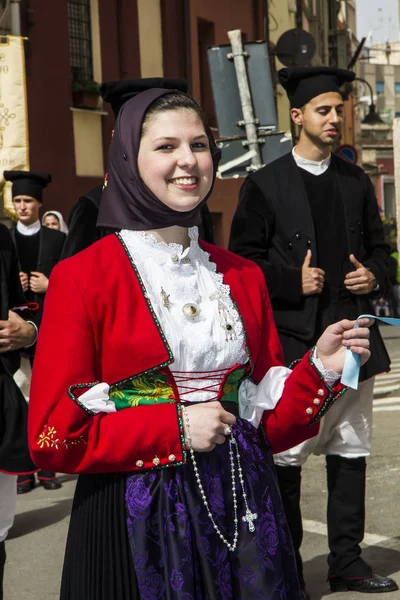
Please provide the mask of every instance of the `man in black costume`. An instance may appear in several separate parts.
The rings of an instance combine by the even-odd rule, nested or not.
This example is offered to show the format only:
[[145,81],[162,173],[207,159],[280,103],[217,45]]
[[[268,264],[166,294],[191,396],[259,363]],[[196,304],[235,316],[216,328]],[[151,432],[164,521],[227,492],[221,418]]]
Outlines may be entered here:
[[0,600],[3,600],[3,579],[6,556],[5,547],[5,540],[14,519],[16,504],[16,473],[33,473],[36,469],[30,458],[27,442],[27,405],[23,396],[15,382],[13,376],[19,366],[19,349],[34,345],[37,335],[36,324],[28,320],[31,316],[28,305],[22,291],[19,276],[18,262],[15,248],[8,229],[0,223],[0,404],[1,408],[0,425],[0,585]]
[[[62,259],[70,257],[113,231],[96,227],[103,185],[98,185],[80,198],[71,211],[68,222],[69,233],[62,254]],[[102,98],[105,102],[110,103],[116,119],[121,108],[125,102],[139,93],[151,88],[162,88],[187,92],[187,81],[183,79],[146,78],[142,79],[132,79],[104,82],[100,89]],[[202,210],[202,221],[199,227],[199,234],[201,238],[210,243],[214,243],[213,225],[210,213],[206,205]]]
[[[12,183],[12,195],[14,208],[18,219],[17,223],[11,232],[16,247],[19,266],[21,285],[27,299],[38,303],[39,307],[36,320],[40,324],[45,294],[47,290],[50,273],[60,259],[66,236],[62,232],[42,226],[39,219],[39,211],[42,204],[42,190],[51,182],[51,176],[47,174],[25,171],[4,171],[4,178]],[[38,476],[39,483],[47,490],[54,490],[62,487],[55,474],[47,471],[39,471]],[[35,485],[34,475],[27,475],[18,477],[18,493],[25,493],[31,491]],[[33,363],[33,351],[29,356],[31,363]]]
[[[332,154],[332,145],[339,138],[344,108],[339,86],[354,79],[354,73],[329,67],[283,68],[279,73],[280,82],[287,92],[291,107],[291,118],[301,129],[299,142],[292,152],[266,166],[248,177],[242,186],[238,207],[232,224],[230,249],[258,263],[264,273],[271,298],[276,322],[288,366],[314,344],[326,326],[343,318],[356,319],[360,314],[371,313],[370,297],[383,294],[387,283],[389,248],[386,244],[372,183],[364,171]],[[295,549],[303,598],[309,598],[305,585],[300,549],[303,534],[300,505],[301,467],[311,453],[326,455],[328,505],[329,583],[333,591],[355,590],[370,593],[381,593],[398,589],[393,579],[376,576],[361,556],[360,544],[364,536],[365,507],[366,458],[370,453],[374,375],[389,369],[390,362],[378,329],[375,324],[371,330],[371,359],[361,371],[359,389],[348,391],[345,403],[339,402],[326,417],[317,437],[275,458],[282,497]],[[315,398],[314,402],[317,406],[321,399]]]

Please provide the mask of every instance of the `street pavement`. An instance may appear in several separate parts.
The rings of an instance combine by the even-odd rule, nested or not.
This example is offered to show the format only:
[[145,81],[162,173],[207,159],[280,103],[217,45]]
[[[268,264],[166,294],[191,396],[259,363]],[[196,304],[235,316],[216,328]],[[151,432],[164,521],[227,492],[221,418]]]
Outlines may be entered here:
[[[385,576],[391,576],[400,584],[400,520],[398,512],[400,506],[398,499],[400,491],[400,447],[398,441],[400,418],[400,328],[380,326],[392,363],[392,371],[377,377],[374,396],[374,416],[372,453],[368,461],[366,503],[366,534],[363,546],[363,556],[373,567],[376,573]],[[303,556],[305,563],[305,576],[312,600],[358,600],[371,597],[371,594],[349,593],[351,592],[331,594],[326,580],[327,568],[326,506],[327,496],[324,462],[324,457],[311,457],[303,471],[302,506],[305,532],[303,546]],[[391,600],[400,600],[400,591],[385,595]]]
[[[400,471],[400,447],[398,442],[400,418],[400,329],[383,325],[381,329],[393,362],[393,372],[378,377],[374,402],[374,438],[372,455],[368,462],[366,534],[363,555],[379,574],[394,577],[400,584],[400,519],[399,515]],[[61,476],[63,487],[56,491],[48,491],[38,488],[28,494],[18,497],[17,512],[14,526],[6,543],[7,557],[4,600],[58,600],[59,585],[68,523],[75,483],[74,476]],[[312,600],[361,600],[371,596],[358,593],[343,593],[331,594],[325,580],[327,569],[326,565],[327,545],[325,512],[327,496],[325,478],[324,461],[322,457],[313,457],[308,462],[303,473],[303,487],[302,506],[305,532],[303,548],[307,584]],[[389,600],[400,600],[400,591],[387,594]]]

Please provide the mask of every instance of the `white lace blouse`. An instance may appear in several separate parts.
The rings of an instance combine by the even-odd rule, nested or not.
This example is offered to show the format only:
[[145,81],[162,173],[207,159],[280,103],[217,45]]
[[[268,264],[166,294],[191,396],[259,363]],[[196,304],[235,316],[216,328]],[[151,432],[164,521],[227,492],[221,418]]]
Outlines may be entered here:
[[[169,244],[157,241],[153,235],[135,231],[122,230],[121,235],[141,278],[158,320],[173,354],[174,359],[169,367],[174,376],[182,400],[199,402],[216,399],[221,382],[228,370],[239,364],[244,365],[248,360],[242,321],[230,295],[230,290],[207,253],[198,245],[198,229],[194,227],[189,229],[190,245],[186,250],[180,244]],[[264,409],[273,409],[281,397],[285,381],[291,372],[287,367],[272,367],[258,386],[247,379],[239,387],[239,415],[258,426]],[[115,412],[115,406],[108,396],[108,383],[102,382],[80,396],[80,401],[93,411]],[[198,316],[192,318],[183,310],[185,306],[194,307]]]

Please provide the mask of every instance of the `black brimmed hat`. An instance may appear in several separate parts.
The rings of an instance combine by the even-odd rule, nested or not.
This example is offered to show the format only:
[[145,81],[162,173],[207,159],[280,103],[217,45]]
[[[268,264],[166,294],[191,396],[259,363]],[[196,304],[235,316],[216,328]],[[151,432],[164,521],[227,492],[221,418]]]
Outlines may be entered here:
[[124,103],[138,94],[149,89],[157,88],[162,89],[178,90],[186,93],[188,88],[186,79],[152,78],[143,78],[141,79],[130,79],[105,82],[100,86],[100,94],[104,101],[111,104],[116,119],[119,112]]
[[27,171],[22,171],[17,170],[13,171],[4,171],[4,180],[12,182],[12,197],[23,195],[32,197],[42,203],[42,191],[51,181],[51,175],[49,174]]
[[344,83],[353,81],[355,77],[355,73],[344,69],[329,67],[293,67],[281,69],[278,73],[279,81],[286,91],[289,99],[291,108],[300,108],[319,95],[329,92],[336,92],[340,93],[340,88]]

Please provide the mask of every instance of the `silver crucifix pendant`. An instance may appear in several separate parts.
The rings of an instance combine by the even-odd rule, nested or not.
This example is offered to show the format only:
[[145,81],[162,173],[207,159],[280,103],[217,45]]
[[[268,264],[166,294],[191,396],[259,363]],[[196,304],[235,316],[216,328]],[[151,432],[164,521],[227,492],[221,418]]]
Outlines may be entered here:
[[255,520],[259,517],[256,513],[251,513],[251,512],[248,507],[246,510],[246,514],[242,517],[242,521],[247,523],[248,524],[249,532],[254,532],[255,530],[255,526],[253,522]]

